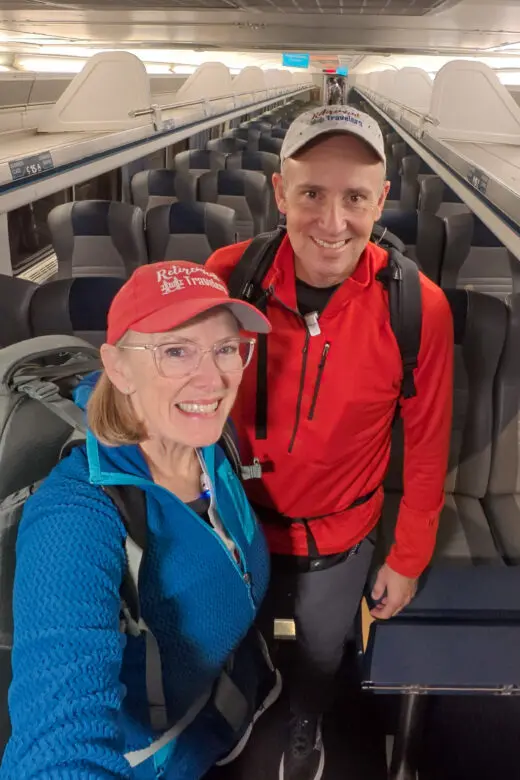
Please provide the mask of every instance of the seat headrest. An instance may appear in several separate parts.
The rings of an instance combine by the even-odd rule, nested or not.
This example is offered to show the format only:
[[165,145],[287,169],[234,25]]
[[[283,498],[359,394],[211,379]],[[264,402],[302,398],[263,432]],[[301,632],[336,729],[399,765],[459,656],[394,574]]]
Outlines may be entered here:
[[221,170],[217,172],[217,191],[222,194],[238,196],[245,195],[245,189],[248,171],[239,169],[235,170]]
[[147,172],[148,176],[148,191],[150,196],[170,196],[176,192],[176,181],[179,177],[178,172],[172,170],[162,169],[155,169]]
[[504,247],[500,241],[478,217],[474,216],[474,227],[471,245],[475,247],[498,248]]
[[31,337],[32,333],[30,319],[30,307],[32,298],[38,289],[38,284],[19,278],[0,274],[0,310],[2,314],[2,322],[0,330],[0,349]]
[[169,230],[171,234],[176,234],[180,233],[187,234],[191,233],[196,234],[205,233],[205,225],[206,203],[192,203],[178,202],[173,204],[169,208]]
[[396,209],[390,209],[382,213],[378,223],[385,227],[391,232],[398,236],[405,245],[414,245],[417,243],[418,223],[418,216],[417,211],[400,211]]
[[[126,218],[137,208],[131,204],[114,201],[94,200],[85,200],[67,204],[72,225],[72,231],[75,236],[110,236],[112,232],[111,219],[124,215]],[[66,212],[61,212],[64,217]]]
[[115,295],[125,282],[124,279],[108,277],[76,277],[78,278],[57,280],[40,286],[33,297],[31,304],[31,322],[34,335],[67,334],[82,332],[99,332],[106,331],[108,310]]

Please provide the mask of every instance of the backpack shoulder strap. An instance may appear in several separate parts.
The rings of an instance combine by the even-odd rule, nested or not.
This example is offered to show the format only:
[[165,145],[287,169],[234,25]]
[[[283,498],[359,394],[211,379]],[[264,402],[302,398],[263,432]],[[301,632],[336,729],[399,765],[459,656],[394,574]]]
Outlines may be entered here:
[[147,547],[147,516],[146,497],[143,490],[133,485],[104,485],[103,490],[110,498],[116,507],[119,513],[127,532],[127,539],[125,545],[125,550],[127,557],[127,565],[121,588],[121,597],[133,621],[138,624],[140,620],[139,587],[139,576],[142,560]]
[[390,249],[388,265],[378,273],[377,278],[381,281],[388,291],[389,301],[390,323],[400,350],[403,368],[403,376],[401,390],[401,397],[407,399],[416,396],[416,390],[413,371],[417,368],[421,339],[422,317],[422,304],[419,271],[416,264],[410,259],[394,249]]
[[244,252],[231,274],[228,285],[231,297],[245,300],[255,303],[262,296],[261,287],[262,282],[274,260],[277,251],[286,233],[285,227],[281,224],[275,231],[260,234],[254,238]]
[[406,253],[406,246],[401,240],[401,239],[385,227],[379,224],[375,223],[371,235],[371,241],[377,245],[389,251],[395,249],[404,256]]

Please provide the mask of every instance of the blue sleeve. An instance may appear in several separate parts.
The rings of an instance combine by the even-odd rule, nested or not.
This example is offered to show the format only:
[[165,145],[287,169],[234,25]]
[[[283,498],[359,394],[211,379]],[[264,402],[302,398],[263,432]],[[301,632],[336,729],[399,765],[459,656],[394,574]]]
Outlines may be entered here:
[[119,680],[125,639],[119,630],[119,588],[125,565],[123,542],[124,533],[116,511],[98,487],[60,477],[55,472],[27,503],[19,530],[13,607],[14,619],[13,680],[9,694],[12,734],[0,770],[0,779],[93,780],[133,778],[132,770],[123,755],[124,741],[117,719],[123,697]]

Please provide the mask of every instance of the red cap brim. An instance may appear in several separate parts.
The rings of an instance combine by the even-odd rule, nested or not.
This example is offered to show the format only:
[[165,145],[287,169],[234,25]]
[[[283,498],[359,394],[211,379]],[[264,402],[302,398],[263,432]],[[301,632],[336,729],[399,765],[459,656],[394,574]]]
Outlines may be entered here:
[[262,333],[269,333],[271,329],[270,321],[260,311],[250,304],[236,299],[224,299],[218,300],[214,297],[206,299],[196,299],[166,307],[132,324],[129,329],[142,333],[162,333],[179,327],[195,317],[216,307],[225,307],[229,309],[239,322],[243,329],[251,332]]

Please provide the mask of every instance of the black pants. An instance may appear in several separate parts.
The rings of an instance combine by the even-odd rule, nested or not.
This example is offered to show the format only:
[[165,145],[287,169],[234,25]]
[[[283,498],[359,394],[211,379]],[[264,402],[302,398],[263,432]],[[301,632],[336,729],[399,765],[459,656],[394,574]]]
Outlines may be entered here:
[[320,714],[329,710],[333,703],[336,679],[343,659],[345,643],[351,631],[363,594],[374,552],[374,540],[372,534],[361,543],[358,553],[328,569],[308,572],[297,571],[291,564],[290,556],[271,555],[272,569],[269,589],[259,615],[259,625],[270,647],[274,644],[274,619],[294,618],[296,627],[295,662],[284,676],[284,681],[289,690],[292,713],[298,715]]

